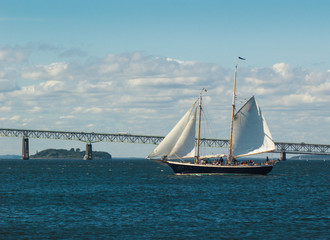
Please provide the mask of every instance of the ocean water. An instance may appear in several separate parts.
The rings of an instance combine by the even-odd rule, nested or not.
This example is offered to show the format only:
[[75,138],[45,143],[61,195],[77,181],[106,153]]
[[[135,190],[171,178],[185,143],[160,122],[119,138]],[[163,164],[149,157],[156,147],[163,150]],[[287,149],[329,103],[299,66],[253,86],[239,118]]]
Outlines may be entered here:
[[0,239],[210,239],[329,239],[330,234],[329,189],[330,161],[288,161],[277,164],[268,176],[178,176],[173,174],[170,168],[151,161],[136,159],[118,159],[116,160],[94,160],[90,161],[76,160],[0,160]]

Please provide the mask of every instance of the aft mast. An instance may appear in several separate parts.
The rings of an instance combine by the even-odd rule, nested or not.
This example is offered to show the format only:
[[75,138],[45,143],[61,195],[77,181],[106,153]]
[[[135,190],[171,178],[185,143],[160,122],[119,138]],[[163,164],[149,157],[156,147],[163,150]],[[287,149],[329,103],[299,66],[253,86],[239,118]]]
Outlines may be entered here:
[[202,102],[202,94],[204,91],[207,92],[207,90],[203,88],[201,91],[199,99],[199,113],[198,124],[198,128],[197,145],[197,149],[195,159],[195,163],[198,164],[199,164],[199,153],[200,139],[200,135],[201,119]]
[[232,141],[233,129],[233,125],[235,110],[235,106],[236,92],[236,80],[237,70],[238,60],[245,60],[244,58],[238,57],[238,59],[235,66],[234,84],[233,91],[232,109],[231,123],[230,138],[229,146],[228,159],[228,164],[231,164],[232,158],[233,160],[232,151]]

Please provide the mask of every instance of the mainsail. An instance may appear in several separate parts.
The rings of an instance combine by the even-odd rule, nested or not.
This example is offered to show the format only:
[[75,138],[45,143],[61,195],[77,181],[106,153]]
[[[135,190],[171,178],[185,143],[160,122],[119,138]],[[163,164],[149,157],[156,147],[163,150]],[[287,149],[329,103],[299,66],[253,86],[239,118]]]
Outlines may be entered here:
[[169,158],[174,158],[193,157],[195,153],[194,148],[195,150],[195,140],[196,118],[196,114],[197,110],[196,106],[197,100],[186,113],[168,134],[163,140],[154,150],[151,154],[149,154],[148,158],[154,158],[161,157],[166,155]]
[[266,122],[258,105],[254,97],[251,97],[241,109],[235,114],[233,124],[233,133],[232,140],[233,144],[232,147],[234,156],[238,157],[256,154],[272,151],[276,149],[270,132]]

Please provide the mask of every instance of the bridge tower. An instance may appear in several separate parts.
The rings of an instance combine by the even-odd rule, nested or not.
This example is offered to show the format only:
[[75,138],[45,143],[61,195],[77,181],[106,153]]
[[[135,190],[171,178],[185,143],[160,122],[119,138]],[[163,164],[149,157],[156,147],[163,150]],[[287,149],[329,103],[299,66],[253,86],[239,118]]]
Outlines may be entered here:
[[287,160],[286,156],[286,152],[283,151],[282,153],[281,151],[280,160],[283,161]]
[[22,144],[22,160],[29,160],[29,141],[28,137],[24,136],[23,135]]
[[87,143],[86,146],[86,150],[84,158],[84,160],[91,160],[93,159],[92,154],[92,145],[91,143]]

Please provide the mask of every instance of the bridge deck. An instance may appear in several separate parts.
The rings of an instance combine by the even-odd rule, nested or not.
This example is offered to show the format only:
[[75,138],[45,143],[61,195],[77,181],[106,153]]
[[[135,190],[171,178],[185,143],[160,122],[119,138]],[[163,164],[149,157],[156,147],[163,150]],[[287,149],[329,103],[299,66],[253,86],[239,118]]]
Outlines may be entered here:
[[[50,139],[67,140],[74,140],[88,143],[103,142],[131,143],[140,144],[159,144],[164,137],[160,136],[150,136],[140,135],[122,134],[100,133],[74,132],[60,131],[38,130],[14,129],[10,129],[0,128],[0,136],[5,137],[21,137]],[[315,154],[330,155],[330,145],[320,144],[292,143],[276,142],[276,152],[283,152],[297,154]],[[229,148],[229,140],[221,139],[204,139],[206,138],[200,140],[201,146],[208,147]]]

